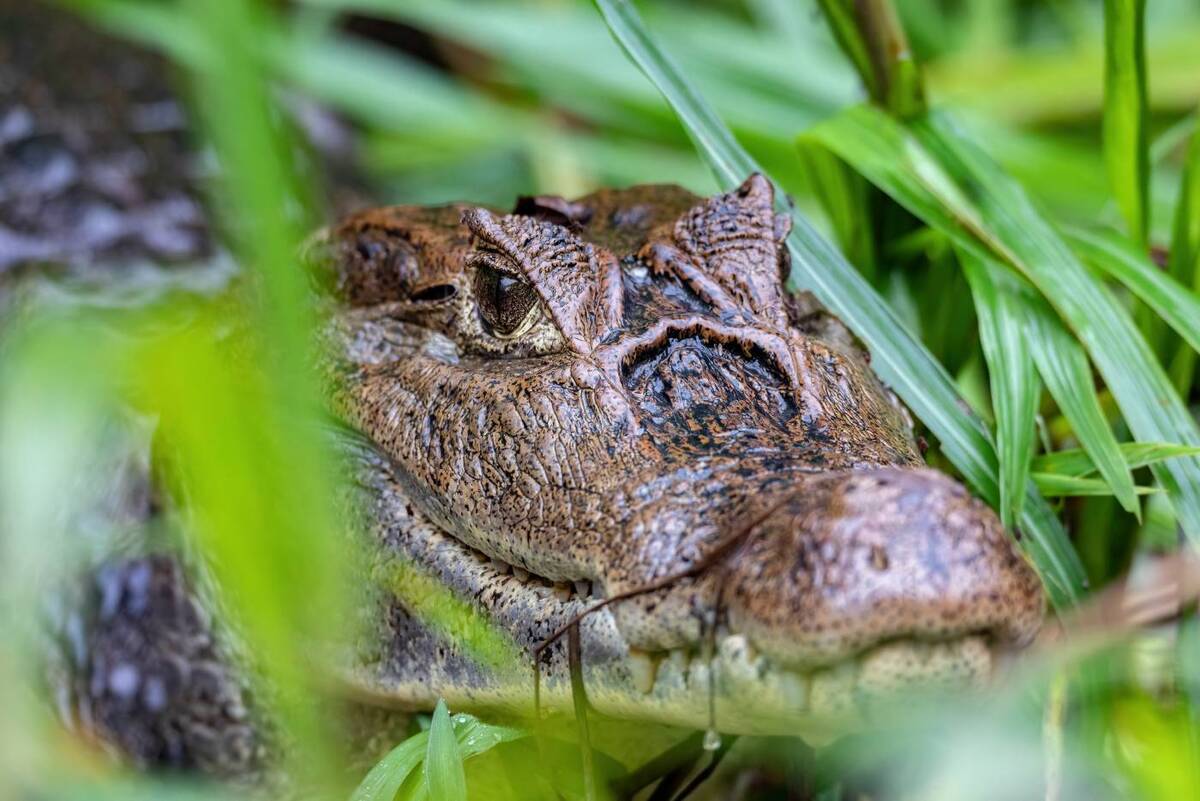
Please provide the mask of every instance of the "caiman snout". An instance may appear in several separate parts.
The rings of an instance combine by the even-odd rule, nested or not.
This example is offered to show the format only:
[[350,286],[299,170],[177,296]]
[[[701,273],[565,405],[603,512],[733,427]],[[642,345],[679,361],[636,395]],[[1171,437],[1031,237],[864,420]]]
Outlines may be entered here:
[[[949,643],[970,637],[987,644],[1024,645],[1036,634],[1044,610],[1040,584],[1031,567],[1016,550],[992,511],[949,477],[927,468],[888,467],[875,469],[798,475],[787,492],[763,498],[758,510],[739,515],[750,523],[727,522],[726,547],[693,579],[681,580],[671,589],[617,607],[613,612],[631,647],[651,651],[681,647],[680,637],[694,638],[692,645],[702,650],[703,629],[716,617],[719,636],[741,635],[754,652],[787,669],[805,671],[850,660],[888,642]],[[690,615],[694,625],[664,627],[665,615]],[[641,551],[647,575],[653,572],[662,552]],[[636,575],[635,565],[627,563],[623,575]]]

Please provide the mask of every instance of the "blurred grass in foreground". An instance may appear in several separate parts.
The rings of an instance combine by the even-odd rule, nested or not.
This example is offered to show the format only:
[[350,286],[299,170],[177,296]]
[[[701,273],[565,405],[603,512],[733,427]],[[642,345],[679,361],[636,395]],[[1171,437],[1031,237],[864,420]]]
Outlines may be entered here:
[[[597,185],[672,179],[701,192],[716,187],[672,111],[615,46],[590,2],[302,0],[288,13],[252,2],[77,0],[68,4],[116,31],[164,49],[182,67],[223,175],[214,202],[248,281],[216,310],[187,303],[121,317],[71,311],[12,320],[0,335],[0,553],[5,609],[0,650],[0,766],[14,791],[63,798],[188,796],[194,791],[113,777],[103,760],[62,738],[21,688],[37,646],[34,622],[40,591],[87,559],[74,533],[112,417],[125,402],[159,419],[171,484],[185,504],[187,533],[205,553],[280,702],[298,780],[316,795],[343,796],[333,724],[312,697],[313,642],[332,642],[345,618],[345,556],[332,501],[333,459],[316,432],[317,388],[309,370],[311,319],[295,253],[322,192],[293,175],[295,139],[276,89],[302,92],[344,113],[359,135],[358,166],[384,200],[420,202],[466,198],[506,205],[520,192],[580,192]],[[895,362],[933,414],[963,394],[981,416],[961,412],[968,453],[989,454],[994,429],[1001,459],[973,464],[975,482],[1013,520],[1035,503],[1047,553],[1087,568],[1061,567],[1060,604],[1098,591],[1129,567],[1149,564],[1154,551],[1179,552],[1178,523],[1170,503],[1138,499],[1134,485],[1195,483],[1193,451],[1168,448],[1188,440],[1185,407],[1194,403],[1195,290],[1200,288],[1199,133],[1194,133],[1200,69],[1200,11],[1185,2],[1149,3],[1145,25],[1113,25],[1106,50],[1102,3],[944,5],[928,0],[897,3],[933,107],[955,101],[954,124],[923,123],[908,91],[875,94],[887,112],[856,107],[855,71],[810,7],[782,0],[646,6],[648,25],[747,151],[829,232],[863,277],[860,296],[878,304],[879,347],[901,323],[912,332],[911,363]],[[730,755],[728,768],[763,780],[762,799],[785,783],[833,800],[865,776],[904,798],[1048,797],[1173,799],[1198,797],[1200,642],[1191,616],[1095,653],[1041,653],[990,700],[914,699],[886,733],[836,746],[816,761],[793,740],[744,740]],[[578,753],[569,744],[541,763],[525,733],[441,712],[375,769],[393,768],[371,798],[460,796],[460,770],[470,797],[529,798],[536,783],[512,772],[545,773],[536,793],[582,798]],[[1009,331],[1034,340],[1033,362],[1046,385],[987,383],[1004,368],[985,347],[959,263],[974,258],[999,280],[996,307]],[[400,21],[430,38],[437,66],[346,31],[346,12]],[[1024,478],[1075,447],[1099,470],[1089,486],[1060,462],[1038,485],[1118,495],[1045,503]],[[1103,65],[1138,49],[1137,29],[1145,30],[1150,95],[1139,97],[1136,78],[1106,100]],[[1039,283],[1037,270],[1054,263],[1048,254],[1113,312],[1072,317],[1061,305],[1076,296]],[[815,232],[811,270],[852,326],[873,308],[843,290]],[[1124,164],[1123,152],[1151,173],[1107,183],[1104,153]],[[1170,246],[1169,281],[1150,264],[1142,244]],[[1132,457],[1135,447],[1164,448],[1154,476]],[[1117,325],[1134,295],[1144,302],[1137,331]],[[1120,119],[1137,134],[1100,140],[1104,118]],[[1150,431],[1163,420],[1156,402],[1176,408],[1175,431]],[[1153,329],[1154,353],[1119,356]],[[954,447],[947,436],[930,458],[947,468]],[[964,142],[972,148],[966,165],[951,158]],[[1126,219],[1135,247],[1116,231]],[[928,392],[944,374],[945,397]],[[861,35],[850,16],[843,36]]]

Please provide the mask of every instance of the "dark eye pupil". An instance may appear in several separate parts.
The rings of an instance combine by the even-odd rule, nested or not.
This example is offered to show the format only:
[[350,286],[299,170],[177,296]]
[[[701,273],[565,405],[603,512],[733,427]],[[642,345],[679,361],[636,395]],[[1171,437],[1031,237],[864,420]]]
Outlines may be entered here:
[[517,277],[498,271],[487,265],[480,265],[477,269],[475,281],[476,294],[481,316],[491,332],[502,335],[511,334],[520,326],[537,300],[535,291],[529,284]]

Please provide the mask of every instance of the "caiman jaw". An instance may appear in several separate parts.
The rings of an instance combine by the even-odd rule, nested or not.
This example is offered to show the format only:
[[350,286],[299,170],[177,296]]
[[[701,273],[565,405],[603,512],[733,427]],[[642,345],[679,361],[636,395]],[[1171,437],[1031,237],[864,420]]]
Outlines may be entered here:
[[[1035,592],[1026,593],[1027,605],[994,610],[994,615],[956,611],[978,607],[956,603],[949,593],[929,597],[925,618],[915,627],[896,623],[894,614],[871,617],[886,595],[859,602],[843,597],[838,620],[827,626],[838,647],[796,650],[804,631],[785,633],[785,648],[771,632],[758,632],[735,607],[739,570],[735,562],[725,578],[729,607],[722,610],[713,638],[698,625],[696,640],[673,648],[647,648],[637,618],[670,599],[671,588],[645,597],[658,599],[646,609],[637,598],[605,606],[602,582],[553,582],[476,550],[435,526],[408,502],[384,457],[365,459],[360,480],[374,496],[379,517],[376,532],[386,553],[448,591],[512,646],[498,661],[494,652],[481,656],[463,643],[461,621],[447,630],[405,610],[426,590],[423,580],[413,584],[411,570],[393,573],[394,560],[385,556],[376,566],[375,577],[387,590],[384,603],[391,626],[383,653],[351,675],[353,689],[376,703],[419,710],[444,697],[454,708],[532,714],[533,652],[572,620],[580,620],[585,684],[590,704],[603,715],[694,728],[716,727],[730,733],[803,735],[817,741],[858,727],[903,692],[942,687],[966,688],[987,682],[999,654],[1016,648],[1036,632],[1042,607]],[[548,648],[540,669],[543,709],[564,711],[571,709],[565,636]],[[1001,571],[991,580],[973,576],[972,590],[986,595],[1009,590],[997,582],[1024,580],[1024,574]],[[752,536],[734,556],[743,560],[742,572],[756,573],[752,555],[755,544]],[[710,575],[679,581],[690,599]],[[956,485],[929,471],[955,501],[966,497]],[[892,519],[889,539],[904,539],[904,522]],[[864,520],[848,519],[843,523],[864,538]],[[882,556],[868,547],[866,557],[878,570]],[[904,555],[892,544],[897,570],[905,570]],[[967,507],[983,514],[983,526],[991,513],[972,500]],[[713,691],[715,720],[710,720],[709,691]],[[905,620],[919,620],[910,603]],[[903,480],[909,476],[888,476],[876,480]],[[831,612],[813,607],[815,617]]]

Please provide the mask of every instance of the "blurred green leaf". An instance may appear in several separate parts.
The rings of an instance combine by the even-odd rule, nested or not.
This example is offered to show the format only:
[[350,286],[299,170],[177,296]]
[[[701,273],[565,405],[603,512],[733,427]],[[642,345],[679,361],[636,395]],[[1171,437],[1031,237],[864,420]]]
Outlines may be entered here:
[[463,765],[463,756],[460,752],[458,742],[444,700],[439,700],[433,714],[429,731],[424,772],[425,787],[430,798],[439,801],[466,801],[466,783]]
[[201,41],[206,56],[187,65],[203,130],[220,166],[215,204],[240,263],[251,275],[231,304],[242,324],[232,334],[227,319],[207,315],[177,334],[152,340],[133,362],[138,403],[159,415],[164,440],[175,453],[173,476],[195,524],[194,538],[208,558],[237,622],[243,625],[269,680],[283,727],[298,745],[289,751],[296,777],[328,790],[336,781],[322,705],[313,703],[310,686],[314,656],[337,641],[341,620],[346,563],[332,502],[333,463],[313,425],[321,405],[309,355],[314,319],[306,276],[294,263],[300,240],[313,224],[309,188],[294,175],[294,144],[274,97],[260,50],[274,21],[269,8],[244,0],[218,4],[189,0],[175,7],[174,27]]
[[1116,701],[1112,721],[1113,756],[1145,801],[1170,801],[1200,797],[1200,762],[1196,754],[1196,742],[1200,734],[1190,719],[1185,704],[1166,709],[1148,698],[1136,697]]
[[[866,343],[872,354],[874,368],[939,439],[943,451],[981,495],[994,505],[998,500],[995,451],[985,427],[960,398],[944,369],[908,332],[887,304],[798,211],[792,210],[793,228],[788,241],[793,263],[792,284],[808,289]],[[653,41],[633,7],[625,2],[597,0],[598,6],[618,43],[667,99],[723,187],[731,188],[759,169],[721,121],[684,78],[669,57]],[[1056,605],[1068,605],[1081,593],[1083,574],[1078,559],[1058,521],[1030,484],[1021,526],[1028,536],[1021,543],[1030,552]]]
[[1152,165],[1156,166],[1168,159],[1174,151],[1190,139],[1200,126],[1200,111],[1194,111],[1181,118],[1164,131],[1156,136],[1150,147],[1150,160]]
[[392,801],[397,793],[414,770],[425,758],[429,736],[429,732],[421,732],[408,738],[391,751],[373,767],[351,796],[351,801]]
[[1149,174],[1144,26],[1145,0],[1105,0],[1105,96],[1103,122],[1104,148],[1110,183],[1124,217],[1131,239],[1143,247],[1147,245],[1149,225],[1147,201]]
[[1137,501],[1130,469],[1097,398],[1091,366],[1084,350],[1045,301],[1031,292],[1024,305],[1025,318],[1031,350],[1039,371],[1057,405],[1070,424],[1072,430],[1124,509],[1140,518],[1140,506]]
[[511,742],[530,736],[527,730],[485,723],[468,714],[459,713],[452,716],[454,730],[463,759],[467,759],[485,752],[504,743]]
[[[428,757],[433,726],[432,720],[430,728],[408,738],[394,748],[372,768],[351,796],[351,801],[391,801],[417,767],[425,763],[428,773]],[[528,737],[528,731],[484,723],[471,715],[459,713],[448,718],[453,733],[460,769],[463,762],[503,744]],[[427,792],[425,780],[412,787],[418,794]],[[438,708],[445,711],[444,702],[439,702]],[[440,796],[429,793],[430,797],[436,799]],[[444,744],[438,748],[446,749]]]
[[374,566],[375,579],[387,590],[403,601],[406,607],[426,625],[442,633],[482,666],[495,671],[527,671],[529,663],[525,654],[502,629],[495,626],[474,604],[459,598],[434,577],[426,573],[407,559],[392,555]]
[[1064,232],[1069,242],[1086,261],[1110,275],[1130,290],[1153,310],[1194,349],[1200,349],[1200,295],[1180,283],[1153,264],[1145,254],[1115,232],[1066,226]]
[[[961,247],[996,258],[1025,276],[1057,311],[1086,348],[1117,401],[1130,428],[1139,439],[1200,445],[1200,430],[1122,305],[1084,268],[1054,228],[1035,208],[1020,186],[958,134],[951,119],[936,112],[906,128],[873,108],[855,107],[816,127],[809,133],[844,158],[905,207],[952,238]],[[1152,466],[1157,479],[1168,492],[1186,533],[1200,546],[1200,459],[1188,458]]]
[[855,68],[869,96],[878,103],[886,104],[886,92],[883,86],[883,76],[878,74],[870,46],[856,17],[856,13],[861,6],[844,0],[817,0],[835,39],[848,59]]
[[876,275],[876,259],[872,216],[869,202],[871,187],[856,173],[851,170],[839,159],[824,148],[810,146],[800,143],[797,149],[800,160],[811,177],[812,192],[818,201],[838,244],[848,261],[857,267],[868,280],[874,282]]
[[[1195,124],[1200,115],[1199,111],[1190,115],[1193,127],[1177,197],[1168,267],[1171,275],[1185,287],[1191,288],[1195,293],[1200,294],[1200,127]],[[1185,395],[1191,390],[1197,351],[1180,346],[1171,364],[1171,371],[1177,387]]]
[[[1097,471],[1097,466],[1089,452],[1081,449],[1068,449],[1039,455],[1033,460],[1032,469],[1038,472],[1080,477],[1086,476]],[[1131,468],[1140,468],[1167,459],[1200,455],[1200,447],[1193,447],[1163,443],[1121,443],[1119,447],[1124,461]]]
[[890,0],[818,0],[838,44],[855,67],[869,95],[874,102],[903,118],[923,112],[925,107],[924,90],[920,72],[895,9]]
[[[1099,479],[1084,478],[1053,473],[1032,472],[1031,475],[1040,492],[1047,497],[1092,496],[1105,496],[1114,494],[1109,482]],[[1134,490],[1137,495],[1145,495],[1162,491],[1159,487],[1153,487],[1134,486]]]
[[[1010,49],[1001,52],[979,53],[967,49],[927,65],[926,77],[931,94],[944,104],[968,107],[1004,122],[1029,126],[1092,121],[1104,111],[1103,76],[1105,53],[1099,37],[1071,47]],[[1200,33],[1194,17],[1176,19],[1157,33],[1147,54],[1146,72],[1153,77],[1153,99],[1156,109],[1179,111],[1195,107],[1200,90],[1194,78],[1200,68],[1200,51],[1194,46]]]
[[959,255],[974,297],[981,345],[989,370],[992,406],[996,419],[996,438],[999,457],[1000,513],[1004,526],[1010,530],[1021,514],[1034,444],[1034,421],[1041,389],[1030,348],[1025,345],[1025,319],[1020,298],[1004,284],[1003,267],[964,251]]

